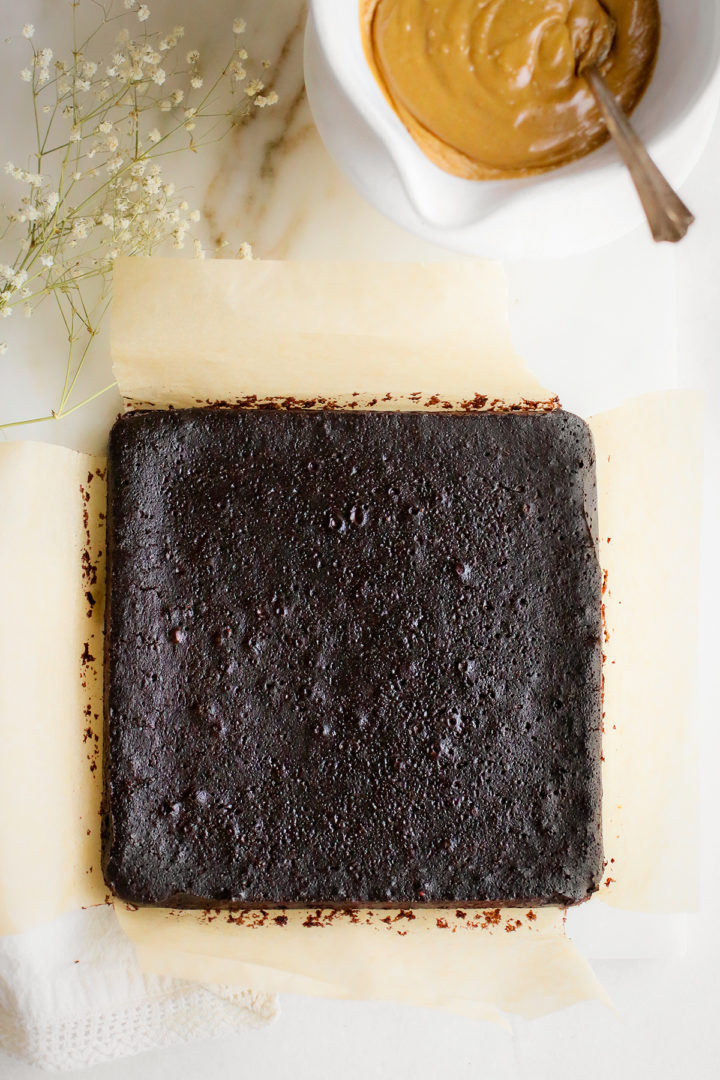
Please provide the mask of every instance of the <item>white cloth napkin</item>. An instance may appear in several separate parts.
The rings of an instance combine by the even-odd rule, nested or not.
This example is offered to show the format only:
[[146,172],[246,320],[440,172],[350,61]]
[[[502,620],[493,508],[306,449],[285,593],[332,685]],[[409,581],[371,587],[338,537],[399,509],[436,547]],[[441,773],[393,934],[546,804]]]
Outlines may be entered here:
[[276,997],[236,987],[200,984],[145,974],[139,969],[132,945],[120,929],[112,907],[107,906],[72,912],[33,930],[0,938],[0,1048],[10,1054],[49,1071],[71,1070],[151,1049],[229,1033],[246,1026],[259,1026],[269,1022],[277,1013]]

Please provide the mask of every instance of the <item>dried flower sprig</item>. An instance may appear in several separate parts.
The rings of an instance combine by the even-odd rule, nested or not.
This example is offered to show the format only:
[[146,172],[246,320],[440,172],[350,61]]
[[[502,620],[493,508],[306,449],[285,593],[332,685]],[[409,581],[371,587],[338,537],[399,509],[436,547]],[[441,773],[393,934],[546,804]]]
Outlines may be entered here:
[[[200,215],[166,176],[160,159],[172,154],[194,151],[223,137],[232,126],[246,121],[252,110],[275,104],[278,94],[248,74],[248,54],[241,44],[247,26],[241,17],[233,21],[231,55],[220,71],[209,79],[198,51],[180,46],[185,30],[179,25],[166,34],[149,29],[150,8],[136,0],[89,0],[89,6],[100,15],[89,33],[80,33],[79,0],[72,0],[73,48],[71,59],[55,58],[52,49],[36,47],[34,25],[26,24],[21,31],[31,50],[29,64],[19,74],[31,91],[36,145],[28,170],[8,160],[4,170],[21,186],[17,208],[0,218],[0,319],[9,317],[20,307],[27,316],[49,297],[55,304],[68,343],[64,384],[58,405],[44,416],[14,421],[0,428],[62,418],[111,388],[74,403],[73,394],[110,300],[112,266],[118,255],[149,254],[168,244],[181,250]],[[113,34],[109,58],[98,58],[102,37]],[[199,239],[192,246],[197,258],[205,254]],[[251,257],[250,245],[242,244],[239,255]],[[8,348],[0,341],[0,354]]]

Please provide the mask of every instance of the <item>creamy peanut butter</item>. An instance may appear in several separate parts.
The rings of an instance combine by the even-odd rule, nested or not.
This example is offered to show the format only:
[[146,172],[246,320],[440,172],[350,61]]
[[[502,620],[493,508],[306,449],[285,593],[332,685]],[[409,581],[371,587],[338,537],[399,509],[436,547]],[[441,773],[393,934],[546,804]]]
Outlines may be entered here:
[[519,176],[549,170],[585,155],[607,140],[607,130],[581,69],[596,62],[627,113],[635,107],[651,77],[660,36],[660,20],[656,0],[502,0],[361,0],[360,13],[367,58],[388,100],[427,156],[447,172],[474,180]]

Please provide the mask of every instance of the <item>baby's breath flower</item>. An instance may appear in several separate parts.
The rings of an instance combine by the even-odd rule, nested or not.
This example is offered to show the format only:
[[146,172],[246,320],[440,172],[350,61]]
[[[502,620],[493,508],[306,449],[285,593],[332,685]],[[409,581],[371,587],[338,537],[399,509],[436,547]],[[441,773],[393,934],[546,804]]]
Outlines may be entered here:
[[7,352],[8,348],[7,342],[1,340],[0,345],[0,355],[4,355]]
[[31,39],[35,32],[35,28],[33,24],[28,23],[23,26],[22,31],[22,35],[27,39]]
[[253,259],[253,250],[251,244],[247,242],[243,242],[240,246],[238,252],[238,257],[241,259]]
[[187,231],[187,226],[185,222],[180,221],[172,233],[173,243],[173,247],[179,250],[184,248],[185,239],[185,235]]
[[32,316],[33,312],[32,306],[29,304],[25,304],[23,308],[24,317],[28,318]]
[[[176,26],[166,35],[144,29],[135,40],[126,25],[117,35],[110,55],[91,60],[77,50],[68,64],[54,58],[51,48],[34,49],[19,78],[30,86],[38,127],[38,147],[34,159],[43,162],[43,174],[33,173],[8,161],[4,171],[20,184],[20,197],[11,211],[0,214],[0,234],[3,244],[17,230],[13,253],[7,264],[0,264],[0,314],[9,318],[14,306],[27,311],[49,293],[59,290],[72,320],[70,355],[82,363],[97,323],[86,323],[86,279],[99,278],[106,297],[113,260],[124,254],[150,254],[164,241],[181,250],[202,215],[178,195],[174,182],[165,179],[157,160],[161,152],[196,150],[213,130],[224,110],[197,93],[198,106],[185,109],[188,89],[197,91],[211,80],[208,72],[200,71],[200,52],[193,48],[175,54],[172,67],[163,61],[184,35],[184,27]],[[253,104],[260,109],[277,101],[275,91],[267,91],[259,78],[247,84],[246,52],[236,39],[224,71],[228,96],[239,81],[248,89],[240,104],[241,115],[248,116]],[[197,135],[166,144],[159,115],[177,109],[185,131]],[[150,16],[149,2],[125,0],[124,8],[144,24]],[[154,88],[166,85],[169,70],[180,75],[184,66],[184,89],[165,90],[162,99]],[[107,14],[111,3],[87,5],[98,9],[100,23],[113,21]],[[58,80],[54,95],[37,96],[53,75]],[[237,93],[233,108],[226,104],[224,115],[229,131],[237,108]],[[244,18],[232,22],[235,36],[247,30]],[[198,259],[207,254],[197,239],[191,244]],[[64,395],[53,415],[62,416],[68,405]],[[83,181],[82,196],[73,200],[75,184]],[[253,257],[250,245],[242,245],[240,257]],[[32,38],[34,28],[28,23],[23,32]],[[23,266],[33,267],[31,282]],[[91,33],[87,40],[101,40]]]

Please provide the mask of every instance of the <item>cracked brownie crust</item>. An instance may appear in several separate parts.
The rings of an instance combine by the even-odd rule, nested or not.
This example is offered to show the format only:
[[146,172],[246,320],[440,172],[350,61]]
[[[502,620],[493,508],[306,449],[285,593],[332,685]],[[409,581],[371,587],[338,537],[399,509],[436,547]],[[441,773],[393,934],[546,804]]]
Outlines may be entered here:
[[594,542],[595,476],[591,435],[582,420],[560,410],[547,414],[300,413],[199,409],[139,414],[120,419],[111,432],[106,680],[104,870],[107,884],[127,902],[172,906],[518,905],[581,902],[598,887],[602,859],[600,805],[601,661],[600,571]]

